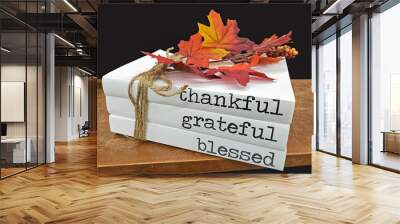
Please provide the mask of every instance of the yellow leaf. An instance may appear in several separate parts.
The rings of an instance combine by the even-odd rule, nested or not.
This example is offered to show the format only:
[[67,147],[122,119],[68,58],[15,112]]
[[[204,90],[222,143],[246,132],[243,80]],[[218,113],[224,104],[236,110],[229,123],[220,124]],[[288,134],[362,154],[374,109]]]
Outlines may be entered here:
[[220,48],[236,53],[246,50],[250,49],[255,44],[247,38],[242,38],[238,36],[240,29],[238,28],[236,20],[227,20],[227,24],[225,26],[224,24],[219,13],[218,13],[213,10],[212,9],[207,17],[211,26],[208,26],[198,23],[199,32],[204,39],[202,47],[216,48]]

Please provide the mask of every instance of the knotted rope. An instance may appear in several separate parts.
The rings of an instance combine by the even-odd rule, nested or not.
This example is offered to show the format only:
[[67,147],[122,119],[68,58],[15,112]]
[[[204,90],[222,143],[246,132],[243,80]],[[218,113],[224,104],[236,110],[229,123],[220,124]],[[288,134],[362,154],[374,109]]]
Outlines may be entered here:
[[[157,94],[161,96],[168,97],[177,95],[184,91],[187,87],[187,85],[182,86],[181,88],[175,91],[171,92],[173,86],[172,81],[166,78],[166,73],[169,66],[165,64],[159,63],[151,68],[150,70],[142,73],[134,77],[129,81],[128,88],[128,92],[129,98],[134,108],[135,114],[135,127],[133,137],[140,140],[146,140],[146,136],[148,113],[148,90],[151,89]],[[137,79],[138,80],[136,97],[134,93],[134,83]],[[159,86],[154,83],[158,80],[163,81],[165,85]],[[172,59],[175,55],[169,56],[169,51],[172,49],[167,49],[167,57]]]

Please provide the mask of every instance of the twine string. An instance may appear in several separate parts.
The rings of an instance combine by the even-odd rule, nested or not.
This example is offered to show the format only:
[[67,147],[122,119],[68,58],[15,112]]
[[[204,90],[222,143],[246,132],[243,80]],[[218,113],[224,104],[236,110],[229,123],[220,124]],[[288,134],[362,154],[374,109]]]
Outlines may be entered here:
[[[128,88],[128,95],[131,102],[134,108],[135,116],[135,127],[133,137],[140,140],[146,140],[146,135],[148,115],[148,90],[150,89],[160,96],[169,97],[177,95],[182,93],[187,87],[187,85],[185,85],[175,91],[171,91],[173,86],[172,81],[168,79],[165,75],[167,71],[168,65],[160,63],[151,68],[149,71],[146,71],[134,77],[129,81]],[[155,81],[160,80],[165,84],[163,85],[155,85]],[[137,90],[134,89],[134,81],[138,81]],[[167,57],[171,58],[168,53],[170,49],[167,49]],[[136,92],[136,97],[135,94],[135,90]]]

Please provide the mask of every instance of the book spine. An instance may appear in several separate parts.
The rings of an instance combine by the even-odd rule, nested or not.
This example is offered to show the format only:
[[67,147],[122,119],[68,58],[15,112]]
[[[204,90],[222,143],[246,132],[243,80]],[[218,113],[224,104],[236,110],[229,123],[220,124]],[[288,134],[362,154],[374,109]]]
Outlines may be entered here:
[[[278,99],[259,98],[234,94],[219,93],[201,90],[194,90],[190,89],[179,95],[168,97],[160,96],[153,91],[149,90],[148,100],[150,102],[194,109],[197,110],[211,111],[217,113],[227,114],[240,117],[245,117],[251,119],[263,121],[269,121],[279,123],[289,124],[291,123],[295,107],[295,103],[291,101],[287,101]],[[106,95],[129,99],[127,92],[124,94],[120,93],[116,90],[128,89],[127,82],[121,80],[117,81],[113,80],[114,81],[103,81],[103,87]],[[247,103],[247,100],[251,100],[251,103]],[[207,100],[208,97],[212,100]]]
[[[168,105],[155,103],[149,103],[148,114],[148,120],[149,122],[196,132],[229,139],[256,145],[263,147],[268,147],[280,149],[286,148],[289,132],[290,125],[249,119],[228,115],[214,113],[206,111],[189,109],[187,108]],[[127,99],[116,97],[106,96],[107,108],[110,114],[135,119],[134,109],[130,101]]]
[[[275,149],[257,146],[236,141],[199,133],[152,123],[148,123],[146,136],[148,140],[185,149],[197,152],[202,153],[251,164],[269,168],[282,171],[284,167],[286,155],[286,149]],[[110,128],[112,132],[124,135],[128,135],[134,131],[134,120],[111,114],[109,117]]]

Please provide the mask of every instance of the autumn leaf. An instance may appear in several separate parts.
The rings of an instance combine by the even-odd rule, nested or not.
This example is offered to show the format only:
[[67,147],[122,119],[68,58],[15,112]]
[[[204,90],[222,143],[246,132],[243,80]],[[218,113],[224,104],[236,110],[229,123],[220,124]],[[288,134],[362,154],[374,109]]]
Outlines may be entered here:
[[260,57],[258,65],[259,64],[263,65],[268,64],[273,64],[278,62],[282,60],[282,57],[271,57],[265,56],[267,57]]
[[203,76],[203,73],[200,68],[199,68],[195,66],[186,64],[182,62],[181,62],[171,65],[177,70],[190,72],[197,75]]
[[227,68],[232,68],[230,67],[226,67],[226,69],[225,69],[221,67],[219,68],[213,69],[209,69],[205,74],[206,77],[214,75],[219,72],[229,77],[233,78],[238,81],[237,82],[243,86],[246,86],[249,81],[250,81],[250,77],[248,73],[244,71],[240,70],[232,70]]
[[158,63],[161,63],[169,65],[175,69],[176,70],[189,72],[194,74],[202,76],[208,79],[219,79],[220,77],[213,75],[207,75],[198,67],[184,63],[181,61],[175,61],[171,59],[160,55],[156,55],[152,53],[142,51],[142,53],[151,57],[157,59]]
[[254,54],[254,55],[250,57],[250,60],[249,67],[257,66],[255,65],[259,64],[260,60],[260,56],[258,54]]
[[198,22],[199,32],[204,38],[203,47],[212,48],[222,48],[227,50],[233,53],[239,53],[243,51],[251,49],[254,45],[254,43],[248,39],[239,37],[238,34],[240,30],[238,27],[236,20],[232,20],[228,19],[226,26],[224,24],[221,18],[220,14],[213,10],[212,9],[207,17],[211,26],[209,26],[199,23]]
[[220,48],[206,48],[202,47],[202,36],[199,33],[192,35],[188,41],[181,40],[178,45],[179,49],[178,55],[179,54],[187,58],[186,64],[193,65],[200,67],[204,67],[204,68],[208,67],[209,61],[210,59],[219,60],[221,59],[229,53],[225,50]]
[[269,38],[265,38],[260,44],[255,46],[253,49],[253,50],[258,52],[261,53],[266,53],[272,47],[274,47],[282,45],[287,43],[293,39],[291,39],[292,31],[290,31],[290,32],[280,37],[276,36],[278,35],[273,35],[270,37]]
[[248,85],[247,84],[250,80],[250,76],[253,76],[261,78],[268,80],[272,80],[274,79],[268,76],[264,73],[251,69],[251,67],[259,63],[259,59],[260,59],[258,55],[254,55],[251,59],[250,63],[242,63],[236,64],[232,66],[223,66],[213,69],[209,69],[205,74],[206,77],[212,75],[214,75],[219,72],[229,77],[233,78],[240,84],[244,86]]

